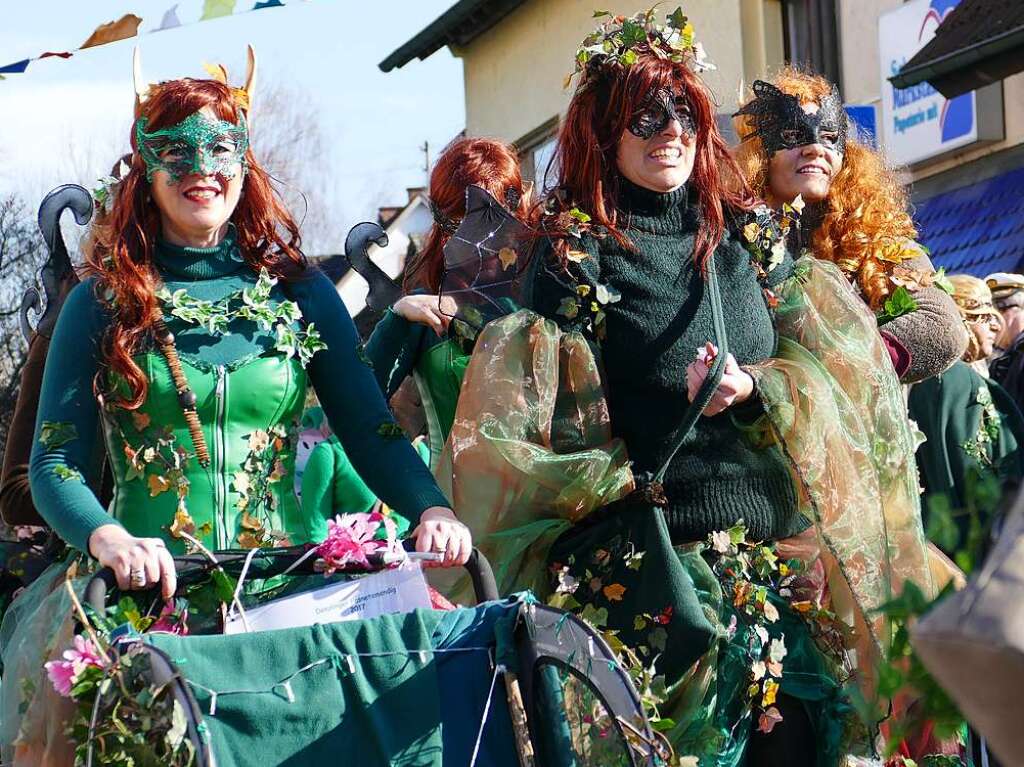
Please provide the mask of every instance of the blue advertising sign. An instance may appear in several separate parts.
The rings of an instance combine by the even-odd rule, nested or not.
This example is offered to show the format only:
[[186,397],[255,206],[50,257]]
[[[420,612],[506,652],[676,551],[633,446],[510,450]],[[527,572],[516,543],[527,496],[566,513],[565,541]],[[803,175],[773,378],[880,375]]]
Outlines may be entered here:
[[881,73],[882,136],[884,149],[891,162],[900,165],[911,164],[978,141],[978,134],[975,91],[948,100],[926,82],[904,89],[896,89],[887,79],[899,71],[908,60],[933,38],[937,28],[961,0],[911,0],[895,10],[881,16],[879,22],[879,48]]

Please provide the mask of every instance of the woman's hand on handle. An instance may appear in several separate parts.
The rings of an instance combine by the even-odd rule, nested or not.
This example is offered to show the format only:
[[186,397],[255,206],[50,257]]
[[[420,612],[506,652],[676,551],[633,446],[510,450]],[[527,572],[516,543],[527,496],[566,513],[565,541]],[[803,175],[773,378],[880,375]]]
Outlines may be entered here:
[[449,297],[444,297],[437,295],[407,295],[398,300],[391,308],[393,312],[410,322],[422,324],[431,328],[437,335],[443,336],[456,310],[453,300]]
[[109,524],[98,527],[90,536],[88,543],[90,553],[102,566],[109,567],[115,574],[119,589],[123,591],[147,589],[159,583],[164,600],[173,598],[177,585],[174,561],[162,540],[157,538],[139,538],[131,535],[119,525]]
[[[739,366],[733,355],[729,354],[726,358],[724,373],[717,389],[703,412],[707,416],[714,416],[728,408],[746,401],[754,392],[754,383],[752,377]],[[700,388],[707,376],[717,350],[710,342],[705,349],[699,350],[696,360],[687,366],[686,377],[688,396],[691,402],[695,399]]]
[[437,506],[429,508],[422,513],[419,524],[413,533],[416,544],[416,552],[436,552],[444,554],[444,559],[439,565],[443,567],[460,566],[466,564],[472,552],[472,538],[468,527],[459,521],[451,509]]

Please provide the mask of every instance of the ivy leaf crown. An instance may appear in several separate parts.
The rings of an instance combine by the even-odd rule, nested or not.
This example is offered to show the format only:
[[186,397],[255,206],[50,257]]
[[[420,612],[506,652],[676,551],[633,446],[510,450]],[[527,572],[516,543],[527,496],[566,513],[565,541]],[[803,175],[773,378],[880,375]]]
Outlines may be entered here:
[[660,58],[687,65],[697,73],[716,69],[708,60],[702,44],[696,40],[694,28],[680,6],[667,15],[665,24],[656,23],[656,6],[630,16],[614,15],[606,10],[594,11],[594,19],[602,19],[594,31],[585,38],[576,51],[574,71],[567,76],[565,83],[567,88],[574,75],[595,76],[612,71],[627,69],[636,62],[640,54],[649,52]]

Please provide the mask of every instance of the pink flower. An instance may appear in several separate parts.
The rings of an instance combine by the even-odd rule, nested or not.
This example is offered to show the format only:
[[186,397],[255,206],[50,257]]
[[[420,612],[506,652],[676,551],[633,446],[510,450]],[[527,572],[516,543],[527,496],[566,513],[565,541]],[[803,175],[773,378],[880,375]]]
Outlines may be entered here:
[[[396,527],[393,521],[378,512],[341,515],[332,520],[328,520],[328,536],[317,548],[317,554],[325,564],[324,573],[329,574],[353,564],[365,567],[369,566],[368,555],[380,551],[397,551]],[[386,533],[385,539],[379,541],[376,536],[382,524]]]
[[46,662],[45,666],[48,676],[56,691],[64,697],[70,697],[71,689],[77,680],[78,676],[90,666],[100,668],[104,666],[102,658],[90,640],[80,635],[76,635],[73,640],[73,648],[64,651],[62,660]]
[[186,637],[189,633],[187,624],[188,616],[187,606],[183,604],[180,609],[176,601],[166,601],[157,620],[150,626],[149,631],[170,633]]
[[45,666],[48,676],[55,690],[63,697],[70,697],[70,691],[74,682],[75,672],[72,664],[67,661],[58,660],[47,662]]
[[706,342],[704,347],[699,347],[696,351],[696,360],[702,363],[709,368],[713,364],[719,353],[717,346],[710,342]]

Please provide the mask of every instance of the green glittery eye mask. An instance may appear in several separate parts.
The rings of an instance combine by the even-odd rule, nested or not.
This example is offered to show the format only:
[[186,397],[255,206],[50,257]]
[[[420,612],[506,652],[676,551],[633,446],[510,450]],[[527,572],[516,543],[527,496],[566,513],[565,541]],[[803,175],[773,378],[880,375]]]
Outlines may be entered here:
[[145,131],[146,117],[140,117],[135,124],[136,144],[147,169],[146,176],[150,183],[156,171],[162,170],[169,174],[171,184],[179,182],[186,175],[220,176],[226,179],[234,178],[240,169],[245,172],[245,154],[249,145],[247,125],[243,118],[236,124],[211,118],[197,111],[178,124],[149,133]]

